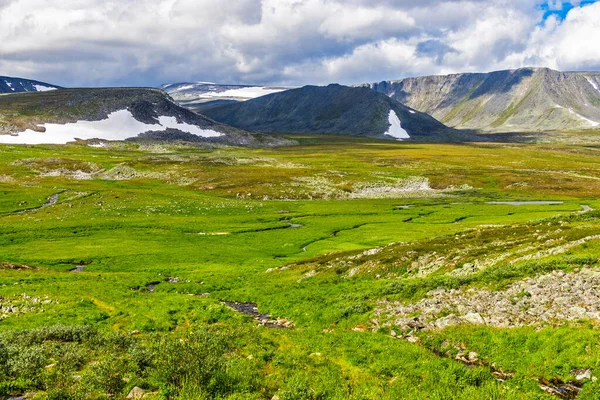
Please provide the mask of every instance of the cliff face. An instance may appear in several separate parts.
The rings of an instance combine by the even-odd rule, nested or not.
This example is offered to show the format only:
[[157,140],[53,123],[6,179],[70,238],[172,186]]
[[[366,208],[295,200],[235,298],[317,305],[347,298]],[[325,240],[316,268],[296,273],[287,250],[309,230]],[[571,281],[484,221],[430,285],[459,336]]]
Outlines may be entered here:
[[450,127],[488,131],[529,131],[550,130],[571,131],[593,129],[600,129],[600,73],[568,72],[560,72],[542,68],[524,68],[488,73],[461,74],[412,78],[396,81],[387,81],[365,85],[415,109],[430,114]]

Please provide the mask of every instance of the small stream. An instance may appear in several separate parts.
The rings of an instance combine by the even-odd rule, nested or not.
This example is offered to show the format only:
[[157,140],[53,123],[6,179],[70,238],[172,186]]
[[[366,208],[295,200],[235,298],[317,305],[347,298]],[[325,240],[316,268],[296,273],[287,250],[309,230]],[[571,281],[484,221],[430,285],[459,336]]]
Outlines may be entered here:
[[[542,378],[537,379],[540,389],[547,393],[551,394],[563,400],[573,400],[577,398],[581,390],[582,383],[574,380],[570,382],[564,382],[556,377],[549,380]],[[515,374],[505,372],[491,364],[480,359],[470,360],[464,357],[452,357],[448,354],[441,351],[435,348],[431,348],[425,345],[419,340],[418,342],[420,346],[429,350],[437,356],[461,362],[468,367],[480,366],[488,369],[496,378],[500,382],[504,382],[512,378]],[[410,342],[415,343],[415,341],[406,340]]]
[[257,304],[255,303],[236,302],[224,301],[224,304],[238,312],[247,315],[251,316],[263,326],[268,328],[283,329],[289,329],[294,328],[294,324],[289,321],[285,319],[274,319],[268,314],[260,313]]
[[60,194],[64,193],[64,191],[57,193],[50,196],[45,203],[40,206],[27,209],[14,212],[13,214],[19,215],[20,214],[25,214],[25,213],[38,211],[51,206],[57,203],[59,198]]
[[511,205],[515,206],[528,205],[561,205],[565,203],[562,201],[500,201],[498,202],[488,202],[485,204],[492,205]]

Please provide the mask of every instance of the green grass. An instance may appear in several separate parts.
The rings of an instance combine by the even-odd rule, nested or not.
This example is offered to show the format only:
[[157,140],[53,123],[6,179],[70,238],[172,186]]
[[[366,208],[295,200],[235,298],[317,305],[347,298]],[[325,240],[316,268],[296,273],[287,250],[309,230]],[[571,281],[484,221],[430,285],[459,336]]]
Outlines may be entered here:
[[[572,146],[479,144],[459,145],[399,143],[303,135],[299,146],[275,149],[216,148],[121,145],[107,150],[82,146],[0,146],[0,290],[3,304],[14,304],[23,294],[53,301],[0,319],[0,397],[36,391],[39,398],[91,398],[111,394],[121,399],[136,385],[160,398],[175,398],[338,399],[554,398],[540,390],[536,378],[569,380],[570,369],[595,368],[599,360],[597,330],[588,321],[561,327],[502,329],[479,327],[458,327],[422,335],[423,346],[390,338],[387,330],[372,329],[373,311],[381,299],[415,301],[436,287],[486,287],[497,291],[513,281],[558,269],[572,270],[585,264],[596,267],[600,246],[596,240],[554,256],[512,264],[504,262],[463,278],[446,275],[465,263],[486,259],[532,244],[535,231],[571,242],[598,233],[598,213],[577,214],[583,205],[600,208],[600,174],[597,148]],[[500,384],[486,366],[471,368],[434,352],[445,340],[465,342],[490,362],[516,375]],[[350,198],[365,183],[391,187],[410,177],[428,178],[432,190],[416,194],[399,194],[397,198]],[[266,329],[222,304],[222,300],[256,302],[261,312],[294,321],[294,330]],[[414,276],[410,265],[431,252],[449,257],[441,268],[425,276]],[[93,166],[92,173],[128,166],[136,172],[127,180],[113,180],[114,175],[96,175],[87,180],[75,180],[69,173]],[[561,200],[561,205],[494,205],[487,202],[518,200]],[[57,204],[37,211],[17,212],[40,206],[55,193],[60,193]],[[594,398],[596,383],[586,382],[580,398]],[[353,256],[381,245],[382,251],[355,262]],[[504,247],[492,243],[510,239],[519,243]],[[73,340],[71,332],[87,332],[84,339]],[[82,273],[68,272],[80,264],[85,265]],[[26,265],[33,269],[15,269],[8,265]],[[159,281],[153,293],[144,288]],[[181,282],[169,283],[167,277],[178,277]],[[211,371],[198,372],[205,363]]]

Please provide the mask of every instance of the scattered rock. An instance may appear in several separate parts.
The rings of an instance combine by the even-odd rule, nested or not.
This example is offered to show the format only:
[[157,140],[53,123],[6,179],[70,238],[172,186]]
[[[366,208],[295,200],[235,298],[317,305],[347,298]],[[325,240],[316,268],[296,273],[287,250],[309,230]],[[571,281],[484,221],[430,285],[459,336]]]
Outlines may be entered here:
[[414,344],[421,343],[421,339],[420,338],[415,336],[410,335],[406,337],[405,336],[405,340],[409,342]]
[[20,264],[8,263],[0,263],[0,269],[4,269],[23,270],[35,270],[38,269],[30,266]]
[[463,322],[463,320],[458,317],[454,314],[451,314],[447,316],[437,320],[433,323],[435,327],[439,329],[443,329],[450,326],[457,325]]
[[573,375],[577,381],[581,381],[587,379],[592,379],[591,370],[592,369],[575,369],[570,372],[572,376]]
[[145,392],[146,391],[136,386],[130,391],[126,398],[127,399],[142,399],[144,396]]
[[258,309],[257,305],[254,303],[232,302],[223,302],[228,306],[241,313],[251,316],[263,326],[270,328],[280,328],[291,329],[295,328],[295,324],[291,321],[287,319],[283,318],[279,318],[275,319],[271,318],[268,314],[261,314]]
[[[405,331],[412,329],[443,329],[447,327],[467,323],[479,325],[488,325],[502,328],[523,326],[558,325],[571,321],[586,320],[600,320],[600,271],[592,268],[583,268],[569,273],[557,271],[534,278],[528,278],[512,283],[507,290],[499,291],[467,287],[449,290],[437,289],[428,293],[427,297],[415,303],[406,304],[401,302],[381,301],[374,311],[380,326],[396,326]],[[442,312],[451,314],[442,317]]]
[[476,325],[481,325],[485,324],[485,321],[482,316],[478,313],[468,313],[462,317],[463,320],[469,323]]

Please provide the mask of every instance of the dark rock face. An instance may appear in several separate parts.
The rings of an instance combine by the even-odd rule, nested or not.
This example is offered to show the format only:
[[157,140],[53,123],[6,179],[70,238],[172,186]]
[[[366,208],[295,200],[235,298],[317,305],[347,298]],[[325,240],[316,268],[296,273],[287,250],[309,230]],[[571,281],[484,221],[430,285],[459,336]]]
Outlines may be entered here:
[[572,72],[559,72],[544,68],[521,68],[523,69],[501,71],[486,73],[462,74],[409,78],[397,81],[387,81],[362,85],[380,93],[385,94],[415,109],[430,114],[450,127],[495,132],[529,132],[533,131],[598,129],[600,125],[600,73]]
[[56,89],[60,89],[61,87],[54,85],[42,82],[20,78],[17,78],[0,76],[0,93],[14,93],[29,92],[44,91]]
[[409,108],[387,96],[365,88],[355,88],[332,84],[326,87],[309,86],[277,93],[238,103],[213,107],[205,110],[205,114],[217,121],[239,128],[257,132],[282,133],[297,133],[338,134],[392,139],[386,133],[390,128],[389,115],[392,110],[401,122],[401,126],[413,140],[436,141],[459,141],[468,139],[468,135],[449,128],[430,116]]

